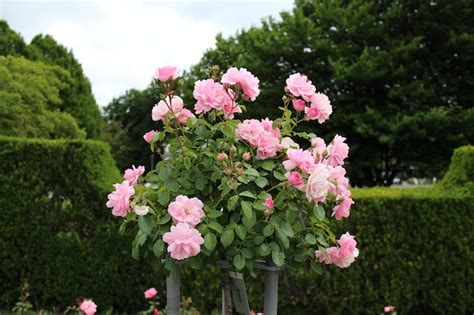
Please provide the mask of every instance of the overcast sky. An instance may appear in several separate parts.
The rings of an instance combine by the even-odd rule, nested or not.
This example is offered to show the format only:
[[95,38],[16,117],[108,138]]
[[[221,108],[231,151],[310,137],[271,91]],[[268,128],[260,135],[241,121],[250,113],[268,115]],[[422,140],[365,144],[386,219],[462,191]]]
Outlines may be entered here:
[[205,50],[214,46],[215,34],[222,33],[226,36],[233,35],[238,30],[259,24],[263,17],[271,16],[278,17],[278,12],[291,10],[293,0],[229,1],[109,1],[105,0],[87,1],[67,0],[57,1],[29,0],[0,0],[0,18],[7,20],[11,28],[20,33],[28,43],[38,33],[50,34],[60,43],[73,50],[75,56],[83,66],[86,75],[91,80],[93,92],[99,105],[105,105],[114,97],[119,95],[129,88],[145,88],[150,81],[157,66],[174,65],[181,69],[187,69],[193,64],[197,63]]

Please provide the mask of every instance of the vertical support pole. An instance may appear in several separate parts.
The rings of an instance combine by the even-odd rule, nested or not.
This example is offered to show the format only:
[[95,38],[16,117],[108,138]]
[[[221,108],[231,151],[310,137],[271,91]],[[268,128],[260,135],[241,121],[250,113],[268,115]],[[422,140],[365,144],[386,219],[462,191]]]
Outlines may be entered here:
[[264,315],[277,315],[278,299],[278,268],[272,264],[268,264],[265,269],[265,275],[264,298]]
[[176,268],[172,270],[166,279],[166,298],[167,302],[166,309],[168,315],[180,315],[180,279],[179,268],[177,265]]

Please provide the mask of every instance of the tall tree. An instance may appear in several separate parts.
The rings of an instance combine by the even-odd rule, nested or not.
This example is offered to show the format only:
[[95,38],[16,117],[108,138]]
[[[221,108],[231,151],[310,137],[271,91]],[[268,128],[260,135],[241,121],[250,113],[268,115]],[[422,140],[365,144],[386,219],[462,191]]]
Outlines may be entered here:
[[0,20],[0,55],[5,56],[7,55],[26,56],[27,52],[27,46],[22,36],[11,29],[8,24],[5,20]]
[[100,138],[102,130],[102,118],[94,97],[92,93],[91,85],[88,79],[84,74],[82,67],[71,51],[55,41],[50,35],[36,35],[33,39],[28,47],[28,58],[34,60],[38,60],[48,64],[56,65],[62,67],[70,73],[72,80],[71,88],[62,94],[63,102],[63,110],[75,117],[80,127],[86,130],[88,138]]
[[351,145],[349,173],[355,185],[390,185],[396,175],[414,166],[418,167],[419,175],[438,175],[447,167],[452,150],[456,147],[473,141],[472,127],[474,120],[472,105],[474,101],[474,37],[474,0],[409,1],[333,0],[297,0],[293,12],[282,12],[280,21],[268,17],[259,27],[253,27],[226,39],[221,36],[216,37],[216,48],[206,52],[200,63],[191,70],[190,77],[199,78],[210,65],[216,64],[224,68],[232,65],[247,67],[261,79],[262,92],[258,102],[248,109],[252,116],[275,115],[283,88],[281,83],[290,73],[299,72],[307,74],[319,90],[329,95],[334,107],[334,114],[326,127],[313,124],[305,127],[329,138],[328,129],[341,130]]

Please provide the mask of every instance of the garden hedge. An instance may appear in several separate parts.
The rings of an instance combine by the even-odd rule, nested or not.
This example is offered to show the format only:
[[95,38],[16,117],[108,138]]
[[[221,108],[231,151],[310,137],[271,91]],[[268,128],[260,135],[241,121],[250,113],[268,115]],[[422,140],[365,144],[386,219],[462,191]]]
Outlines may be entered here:
[[[106,145],[95,141],[28,140],[16,138],[0,137],[0,294],[0,309],[11,308],[21,296],[21,288],[27,281],[32,303],[38,308],[63,310],[68,305],[73,305],[76,297],[92,297],[97,303],[101,312],[113,306],[114,310],[132,313],[144,309],[143,290],[154,285],[161,293],[164,288],[165,271],[149,262],[136,261],[131,258],[131,236],[118,234],[119,223],[104,206],[106,195],[120,177]],[[281,273],[280,292],[280,314],[378,314],[386,304],[396,305],[400,314],[471,314],[474,310],[474,199],[471,190],[461,189],[455,185],[469,186],[472,182],[472,147],[457,150],[452,162],[470,166],[451,166],[441,186],[427,189],[397,189],[383,188],[354,190],[355,204],[350,218],[335,225],[341,234],[347,230],[356,235],[359,243],[360,255],[351,268],[339,269],[333,266],[323,266],[321,275],[309,269],[294,270],[288,267]],[[182,295],[191,296],[205,315],[218,308],[220,291],[217,270],[188,270],[183,275]],[[245,277],[252,307],[261,310],[263,290],[261,276],[256,279]],[[468,180],[448,179],[453,169]],[[445,186],[445,181],[455,184]]]

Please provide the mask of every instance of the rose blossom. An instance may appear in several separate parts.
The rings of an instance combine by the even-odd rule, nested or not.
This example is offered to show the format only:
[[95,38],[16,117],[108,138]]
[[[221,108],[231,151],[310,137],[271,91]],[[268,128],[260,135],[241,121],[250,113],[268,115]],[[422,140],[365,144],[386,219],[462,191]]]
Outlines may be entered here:
[[186,124],[187,120],[190,118],[191,118],[195,117],[193,113],[190,110],[183,108],[176,114],[178,122],[182,124]]
[[122,216],[122,217],[126,216],[129,211],[129,199],[135,192],[134,188],[130,184],[126,179],[121,183],[114,184],[115,191],[108,195],[108,200],[106,204],[107,208],[113,208],[112,213],[115,216]]
[[148,214],[149,210],[149,206],[144,205],[140,206],[139,205],[135,205],[133,208],[135,213],[140,216],[144,216],[144,215]]
[[177,116],[183,108],[184,106],[183,100],[178,96],[173,96],[171,99],[168,95],[165,99],[166,100],[161,100],[153,107],[152,112],[152,119],[153,121],[157,121],[162,120],[163,122],[166,118],[171,109],[173,113]]
[[266,197],[264,204],[267,208],[272,209],[274,206],[274,202],[272,198],[273,197],[268,197],[267,199]]
[[231,102],[230,97],[226,92],[222,84],[218,83],[211,79],[202,80],[195,82],[195,85],[193,93],[194,98],[197,100],[195,107],[196,114],[204,113],[209,111],[213,109],[220,110],[224,110],[224,105],[229,102]]
[[86,315],[93,315],[96,313],[97,309],[97,305],[91,300],[83,300],[81,304],[79,306],[79,311],[83,312]]
[[295,142],[289,137],[283,137],[280,144],[282,148],[287,150],[291,148],[294,149],[299,149],[299,145]]
[[167,81],[171,79],[176,79],[178,76],[176,67],[170,66],[164,66],[166,67],[158,68],[155,72],[155,79],[156,79],[163,82]]
[[329,172],[327,168],[324,164],[316,164],[311,174],[308,179],[306,187],[306,195],[309,201],[313,201],[313,202],[317,203],[326,199],[327,194],[329,186]]
[[233,103],[231,100],[224,105],[224,115],[225,119],[233,119],[235,113],[242,113],[242,111],[241,107],[237,104],[233,104]]
[[143,139],[148,143],[151,143],[152,141],[153,136],[158,133],[157,132],[156,130],[152,130],[148,132],[143,135]]
[[389,306],[384,307],[384,312],[387,313],[391,313],[395,312],[395,306],[393,306],[389,305]]
[[300,186],[303,184],[303,180],[301,174],[297,172],[290,172],[286,174],[287,179],[288,177],[288,182],[292,185],[296,187]]
[[274,137],[274,136],[269,133],[265,133],[260,135],[257,146],[257,154],[256,158],[262,160],[271,157],[275,156],[280,149],[279,139]]
[[242,159],[246,161],[250,160],[252,156],[250,152],[247,151],[242,154]]
[[287,149],[287,160],[283,161],[283,165],[287,171],[291,171],[295,168],[299,168],[306,173],[310,173],[314,168],[314,159],[311,152],[300,149]]
[[179,223],[176,225],[171,227],[171,231],[164,234],[163,237],[163,241],[168,244],[167,250],[170,254],[171,257],[177,260],[182,260],[199,254],[201,248],[199,247],[205,242],[198,230],[191,227],[185,223]]
[[311,106],[305,108],[305,113],[308,119],[313,120],[317,119],[320,124],[327,120],[332,112],[332,107],[328,98],[325,94],[321,93],[315,93],[311,98]]
[[345,218],[349,217],[350,213],[350,209],[352,205],[354,202],[351,198],[347,197],[349,198],[344,198],[338,205],[333,208],[333,215],[335,216],[336,220],[342,220],[340,219]]
[[186,196],[180,195],[176,197],[175,201],[171,202],[168,207],[168,213],[172,216],[174,223],[186,223],[192,226],[194,226],[200,223],[202,217],[204,217],[203,205],[202,201],[195,197],[190,199]]
[[327,146],[328,156],[328,164],[334,166],[339,165],[343,165],[344,163],[344,159],[347,158],[349,150],[349,146],[345,143],[343,142],[347,139],[346,138],[338,135],[336,135],[333,140],[331,144]]
[[130,183],[130,186],[135,186],[137,182],[139,177],[145,172],[145,170],[144,166],[138,166],[138,168],[135,168],[135,166],[132,166],[132,168],[125,171],[124,178],[125,179]]
[[245,120],[237,126],[235,133],[238,138],[249,143],[252,147],[257,149],[257,159],[264,159],[275,156],[277,152],[281,149],[279,140],[280,134],[280,129],[272,127],[272,120],[266,119],[259,121],[255,119],[251,119],[249,120]]
[[337,242],[340,247],[331,247],[326,250],[326,254],[318,250],[314,252],[317,259],[321,262],[327,264],[334,264],[341,268],[345,268],[354,262],[355,258],[359,255],[359,251],[356,247],[357,243],[352,235],[348,233],[343,234]]
[[153,287],[148,289],[144,292],[145,299],[152,299],[157,296],[157,290]]
[[326,150],[326,145],[325,140],[319,137],[315,137],[311,139],[311,145],[313,148],[313,154],[318,162],[322,161],[323,159],[323,155]]
[[305,101],[310,101],[312,95],[315,93],[316,89],[312,83],[312,82],[308,80],[308,77],[299,73],[291,74],[286,81],[288,91],[295,97],[302,97]]
[[244,96],[254,101],[257,96],[258,96],[260,92],[259,87],[259,79],[246,69],[242,68],[238,69],[234,67],[230,67],[227,71],[222,77],[221,81],[223,84],[236,85],[238,84],[241,88],[244,94]]
[[298,99],[293,99],[292,102],[293,107],[298,111],[304,111],[304,110],[306,106],[306,102],[304,100]]

